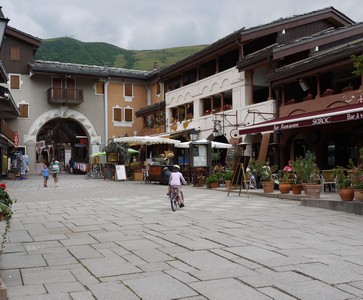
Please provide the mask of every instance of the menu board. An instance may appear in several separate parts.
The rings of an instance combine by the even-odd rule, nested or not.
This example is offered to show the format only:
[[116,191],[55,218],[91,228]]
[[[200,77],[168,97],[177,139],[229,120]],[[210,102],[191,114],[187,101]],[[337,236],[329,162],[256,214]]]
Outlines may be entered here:
[[126,172],[125,165],[117,165],[115,166],[116,170],[116,180],[126,180]]
[[233,145],[233,147],[228,149],[225,161],[227,165],[228,164],[232,164],[234,159],[235,159],[236,153],[236,145]]
[[208,145],[203,144],[201,145],[193,145],[193,166],[196,167],[204,167],[208,166],[207,153],[207,147]]

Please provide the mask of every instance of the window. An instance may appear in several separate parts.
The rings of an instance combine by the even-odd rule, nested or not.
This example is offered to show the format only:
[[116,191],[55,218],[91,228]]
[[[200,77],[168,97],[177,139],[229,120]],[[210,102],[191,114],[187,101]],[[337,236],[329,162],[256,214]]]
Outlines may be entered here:
[[157,84],[157,95],[160,95],[161,93],[161,85],[159,81]]
[[20,61],[20,48],[18,47],[11,47],[10,52],[10,57],[11,61]]
[[127,83],[124,84],[125,90],[125,97],[132,97],[133,95],[133,85],[131,84],[125,84]]
[[131,108],[125,108],[125,122],[133,122],[133,109]]
[[104,93],[104,82],[100,81],[97,81],[96,84],[95,88],[96,90],[96,94],[101,95],[105,94]]
[[20,115],[19,118],[25,118],[25,119],[29,118],[29,104],[27,103],[20,103],[19,106]]
[[20,89],[20,84],[21,80],[20,79],[20,75],[15,75],[11,74],[10,76],[9,74],[9,78],[10,84],[9,82],[10,88],[11,89]]
[[117,122],[121,122],[122,120],[122,108],[118,107],[114,107],[113,110],[113,120]]

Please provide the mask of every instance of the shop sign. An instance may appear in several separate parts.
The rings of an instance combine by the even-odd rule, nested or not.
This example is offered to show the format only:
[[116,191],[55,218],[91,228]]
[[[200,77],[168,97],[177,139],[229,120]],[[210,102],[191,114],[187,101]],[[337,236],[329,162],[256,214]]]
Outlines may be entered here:
[[281,122],[278,124],[268,124],[260,126],[249,128],[248,127],[239,131],[240,134],[245,134],[258,132],[269,131],[278,131],[298,128],[305,127],[323,125],[339,122],[359,120],[363,120],[363,112],[355,112],[353,113],[342,113],[334,115],[329,116],[313,117],[298,121],[293,119],[289,121]]
[[16,130],[14,133],[14,147],[17,148],[18,148],[19,140],[18,133]]

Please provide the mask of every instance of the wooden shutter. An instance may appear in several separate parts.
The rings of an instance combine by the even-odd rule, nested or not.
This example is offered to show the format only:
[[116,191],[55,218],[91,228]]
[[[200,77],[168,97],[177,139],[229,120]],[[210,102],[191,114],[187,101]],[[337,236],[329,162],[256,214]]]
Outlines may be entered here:
[[20,48],[18,47],[11,47],[10,53],[10,57],[11,61],[20,61]]
[[66,85],[67,95],[67,99],[72,100],[76,99],[75,87],[76,85],[75,79],[71,78],[72,79],[67,78],[69,79],[66,79]]
[[125,112],[125,121],[127,122],[131,122],[133,121],[132,114],[133,110],[131,109],[127,109],[126,107]]
[[122,120],[122,112],[121,108],[116,108],[112,109],[114,110],[114,121],[118,121],[121,122]]
[[132,84],[125,84],[125,96],[127,96],[131,97],[132,95]]
[[20,118],[29,118],[29,104],[19,104]]
[[104,83],[102,81],[98,81],[96,84],[96,94],[104,94]]
[[11,75],[10,78],[10,89],[20,89],[20,76],[16,75]]

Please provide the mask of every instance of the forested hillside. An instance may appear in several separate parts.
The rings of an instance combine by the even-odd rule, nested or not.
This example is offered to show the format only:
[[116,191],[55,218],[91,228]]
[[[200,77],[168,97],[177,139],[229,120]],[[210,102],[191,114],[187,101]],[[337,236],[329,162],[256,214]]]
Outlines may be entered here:
[[204,48],[204,45],[153,50],[127,50],[110,44],[98,42],[87,43],[68,37],[48,39],[43,39],[41,45],[36,54],[35,59],[40,60],[44,60],[83,64],[92,65],[105,65],[123,68],[141,70],[153,70],[155,63],[160,67],[170,65]]

